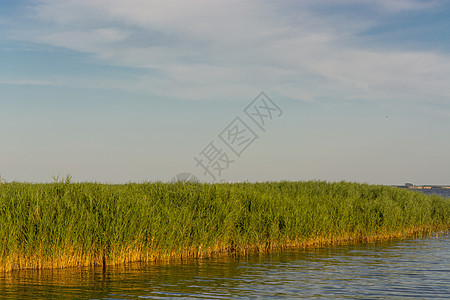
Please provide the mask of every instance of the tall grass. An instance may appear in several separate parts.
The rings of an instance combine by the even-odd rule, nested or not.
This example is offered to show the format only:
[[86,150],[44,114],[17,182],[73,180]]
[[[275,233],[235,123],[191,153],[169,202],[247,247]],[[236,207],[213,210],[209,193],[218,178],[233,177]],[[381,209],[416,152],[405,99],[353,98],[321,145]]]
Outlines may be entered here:
[[311,245],[378,240],[449,230],[450,202],[440,197],[426,195],[396,188],[352,183],[298,182],[219,184],[173,184],[153,183],[114,185],[91,183],[71,183],[67,181],[50,184],[6,183],[0,186],[0,271],[29,268],[64,267],[86,265],[106,265],[134,261],[141,261],[211,255],[218,252],[232,252],[259,251],[279,247],[297,246],[302,247]]

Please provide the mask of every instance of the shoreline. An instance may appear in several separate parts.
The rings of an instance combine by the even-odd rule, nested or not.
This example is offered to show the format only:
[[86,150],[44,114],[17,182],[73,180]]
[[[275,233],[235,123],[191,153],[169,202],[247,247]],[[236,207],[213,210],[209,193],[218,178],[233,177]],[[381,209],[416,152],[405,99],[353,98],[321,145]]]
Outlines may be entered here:
[[356,243],[367,243],[420,236],[427,236],[442,232],[447,234],[450,228],[450,203],[441,197],[425,195],[397,188],[353,183],[314,182],[298,182],[223,184],[164,184],[160,183],[130,184],[115,186],[94,183],[6,184],[0,187],[0,271],[89,266],[108,266],[134,262],[146,262],[179,260],[220,255],[238,255],[253,252],[263,252],[277,249],[318,247]]
[[69,257],[62,255],[57,259],[43,261],[31,257],[15,259],[15,261],[10,261],[0,265],[0,272],[6,272],[26,270],[60,269],[82,267],[102,268],[124,265],[130,263],[169,263],[173,261],[179,261],[217,257],[239,256],[248,254],[269,253],[273,251],[281,251],[289,249],[310,249],[321,248],[329,246],[335,246],[376,243],[414,238],[447,236],[449,234],[449,230],[425,228],[415,228],[389,234],[379,234],[356,237],[326,238],[317,238],[305,241],[289,242],[284,244],[256,245],[228,246],[224,248],[206,249],[199,251],[194,250],[174,253],[169,255],[159,256],[153,253],[143,252],[131,256],[129,251],[122,254],[119,259],[106,258],[106,261],[102,255],[96,259],[83,262],[83,260],[76,256]]
[[435,230],[426,228],[420,228],[408,229],[388,234],[377,234],[358,237],[351,237],[329,238],[323,237],[307,240],[292,241],[284,244],[241,245],[227,246],[223,248],[217,247],[213,249],[194,250],[182,252],[177,252],[172,254],[160,256],[154,253],[145,252],[135,253],[130,255],[129,251],[119,254],[119,258],[106,258],[102,255],[92,260],[86,260],[77,256],[67,256],[61,255],[56,259],[42,261],[39,257],[16,258],[8,262],[3,262],[0,266],[0,272],[7,272],[23,270],[58,269],[81,267],[107,267],[118,266],[130,263],[156,263],[197,259],[213,257],[219,257],[236,256],[259,253],[269,253],[273,251],[281,251],[289,249],[307,249],[322,248],[328,246],[336,246],[362,244],[367,244],[407,239],[410,238],[434,237],[444,236],[449,234],[449,230],[443,230],[440,228]]

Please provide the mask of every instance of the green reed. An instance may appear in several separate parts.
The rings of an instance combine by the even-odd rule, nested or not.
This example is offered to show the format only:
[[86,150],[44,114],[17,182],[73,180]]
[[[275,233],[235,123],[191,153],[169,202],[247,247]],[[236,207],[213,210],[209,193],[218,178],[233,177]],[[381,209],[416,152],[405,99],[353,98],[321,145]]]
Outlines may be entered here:
[[217,252],[237,252],[266,250],[276,247],[299,246],[376,240],[449,230],[450,201],[437,196],[430,196],[398,188],[345,182],[331,183],[317,181],[303,182],[285,182],[218,184],[179,183],[175,184],[152,183],[113,185],[93,183],[71,183],[67,180],[49,184],[7,183],[0,185],[0,270],[88,265],[107,265],[139,260],[143,261],[211,255]]

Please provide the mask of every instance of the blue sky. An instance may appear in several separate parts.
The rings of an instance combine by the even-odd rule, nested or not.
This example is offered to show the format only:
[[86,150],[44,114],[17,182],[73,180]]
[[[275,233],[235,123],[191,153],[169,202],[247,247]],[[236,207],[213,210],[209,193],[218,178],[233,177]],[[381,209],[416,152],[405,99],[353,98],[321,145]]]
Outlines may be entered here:
[[[353,181],[380,184],[450,184],[450,17],[450,4],[446,1],[389,0],[231,1],[58,0],[20,1],[0,0],[0,175],[9,181],[49,182],[53,176],[70,174],[75,181],[120,182],[164,181],[181,172],[191,172],[204,182],[212,180],[193,160],[212,141],[234,161],[216,179],[227,181],[304,180]],[[259,136],[238,158],[217,136],[238,116]],[[284,114],[269,121],[264,132],[244,114],[244,109],[263,90],[282,110]]]

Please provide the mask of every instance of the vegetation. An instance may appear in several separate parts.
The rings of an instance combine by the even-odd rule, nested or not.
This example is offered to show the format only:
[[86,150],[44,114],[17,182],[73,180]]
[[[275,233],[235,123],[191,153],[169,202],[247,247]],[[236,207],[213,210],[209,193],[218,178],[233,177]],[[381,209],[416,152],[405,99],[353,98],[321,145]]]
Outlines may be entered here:
[[60,181],[50,184],[4,183],[0,187],[0,271],[29,268],[65,267],[87,265],[107,265],[135,261],[149,261],[212,255],[219,252],[240,253],[247,251],[263,251],[280,247],[303,247],[315,245],[379,240],[442,231],[449,232],[450,201],[437,196],[429,196],[403,189],[354,183],[298,182],[220,184],[180,183],[175,184],[153,183],[114,185],[91,183],[73,183]]

